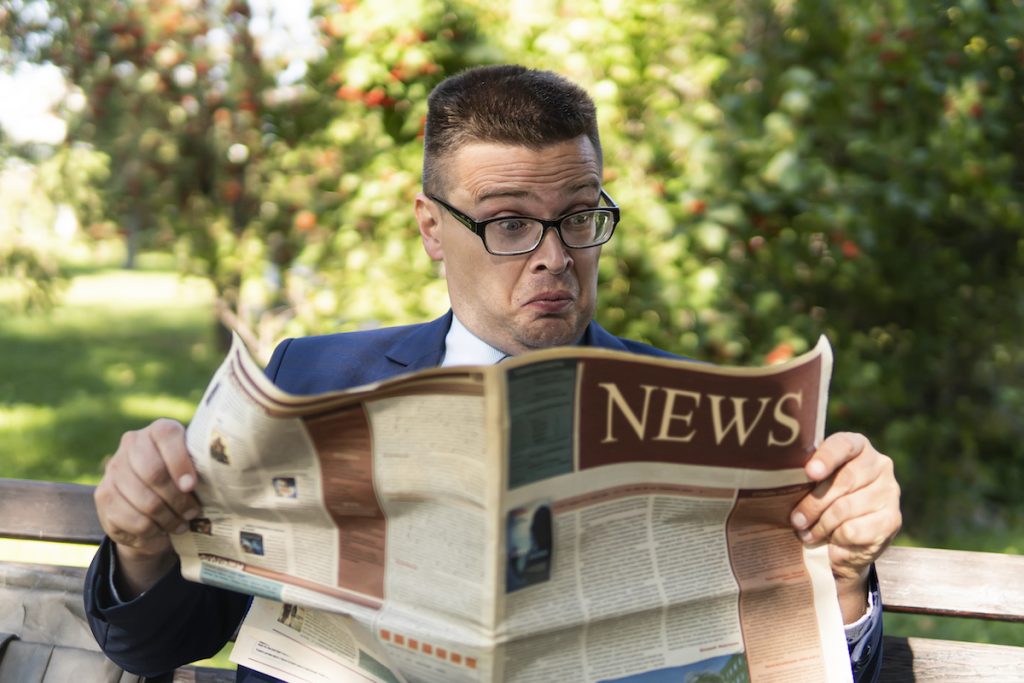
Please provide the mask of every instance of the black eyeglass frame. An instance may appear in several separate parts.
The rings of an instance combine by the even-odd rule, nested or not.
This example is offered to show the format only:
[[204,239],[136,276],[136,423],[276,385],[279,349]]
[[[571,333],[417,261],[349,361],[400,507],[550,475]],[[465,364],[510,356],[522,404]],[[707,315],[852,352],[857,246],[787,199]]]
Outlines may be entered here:
[[[602,245],[610,241],[620,220],[620,209],[611,197],[601,188],[599,201],[603,200],[607,205],[571,212],[553,220],[547,220],[535,217],[514,215],[497,217],[481,221],[475,220],[435,195],[427,195],[428,198],[444,207],[454,218],[479,237],[488,253],[499,256],[515,256],[529,253],[537,249],[543,241],[548,229],[554,229],[560,241],[568,249],[586,249]],[[529,249],[519,251],[498,253],[491,251],[485,238],[485,229],[487,225],[496,222],[516,219],[534,221],[542,225],[542,231],[540,237],[535,245]],[[612,213],[612,227],[607,236],[602,241],[584,246],[576,246],[566,243],[561,232],[561,225],[565,220],[577,215],[595,211],[606,211]]]

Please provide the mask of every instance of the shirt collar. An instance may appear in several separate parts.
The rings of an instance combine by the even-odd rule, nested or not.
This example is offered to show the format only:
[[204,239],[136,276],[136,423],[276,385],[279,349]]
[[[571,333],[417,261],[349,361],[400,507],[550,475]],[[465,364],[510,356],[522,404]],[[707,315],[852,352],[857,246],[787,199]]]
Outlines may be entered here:
[[440,366],[445,367],[459,365],[487,365],[496,363],[505,358],[506,354],[494,348],[473,334],[453,315],[451,325],[445,339],[445,352]]

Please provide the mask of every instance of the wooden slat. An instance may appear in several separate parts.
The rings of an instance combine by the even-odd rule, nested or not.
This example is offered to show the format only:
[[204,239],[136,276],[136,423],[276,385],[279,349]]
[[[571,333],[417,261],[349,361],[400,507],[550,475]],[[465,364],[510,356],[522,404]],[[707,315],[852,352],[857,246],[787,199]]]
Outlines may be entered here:
[[95,510],[92,486],[0,478],[0,537],[91,544],[99,544],[103,535]]
[[1024,556],[924,548],[890,547],[877,562],[884,608],[888,611],[978,618],[1014,622],[1024,621]]
[[918,638],[896,638],[887,636],[884,643],[882,672],[879,679],[881,683],[943,683],[995,681],[1024,681],[1024,648],[1009,646]]

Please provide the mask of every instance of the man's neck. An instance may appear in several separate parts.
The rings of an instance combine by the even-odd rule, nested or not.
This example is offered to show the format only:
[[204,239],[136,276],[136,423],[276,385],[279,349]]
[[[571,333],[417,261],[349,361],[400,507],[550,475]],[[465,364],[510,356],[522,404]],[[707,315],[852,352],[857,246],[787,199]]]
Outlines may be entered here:
[[505,353],[491,346],[475,335],[453,314],[451,325],[445,339],[445,352],[440,366],[469,365],[482,365],[493,364],[506,357]]
[[[445,339],[445,350],[440,366],[467,365],[482,365],[493,364],[513,354],[508,354],[490,345],[472,332],[463,324],[453,312],[451,325]],[[578,345],[583,344],[587,334],[588,326],[572,345]]]

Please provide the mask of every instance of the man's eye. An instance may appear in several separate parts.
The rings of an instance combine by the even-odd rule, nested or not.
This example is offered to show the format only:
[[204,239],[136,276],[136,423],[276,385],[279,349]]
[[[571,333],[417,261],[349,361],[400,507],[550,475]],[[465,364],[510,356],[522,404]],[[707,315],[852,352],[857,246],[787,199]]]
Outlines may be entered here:
[[506,234],[514,234],[524,232],[528,229],[528,223],[520,219],[510,219],[506,220],[500,220],[490,224],[493,227]]
[[583,227],[588,225],[592,221],[593,215],[589,213],[584,213],[568,217],[566,223],[571,227]]

